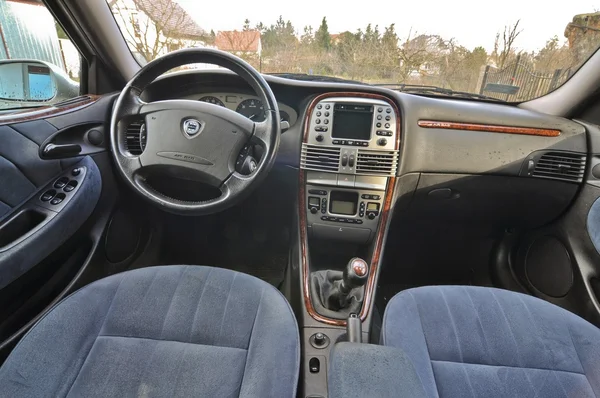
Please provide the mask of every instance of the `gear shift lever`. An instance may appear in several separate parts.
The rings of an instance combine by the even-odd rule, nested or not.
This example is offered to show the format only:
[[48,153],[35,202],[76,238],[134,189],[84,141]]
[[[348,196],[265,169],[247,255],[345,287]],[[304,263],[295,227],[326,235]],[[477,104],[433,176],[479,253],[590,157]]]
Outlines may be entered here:
[[368,271],[369,271],[367,263],[362,259],[354,256],[348,263],[343,272],[342,280],[339,283],[339,294],[337,298],[340,304],[341,308],[343,308],[352,289],[360,287],[364,285],[368,278]]
[[340,290],[342,293],[347,295],[352,289],[358,287],[363,286],[366,282],[368,278],[368,271],[369,271],[367,263],[362,259],[357,257],[353,257],[348,263],[346,267],[343,272],[343,277],[342,281],[340,285]]

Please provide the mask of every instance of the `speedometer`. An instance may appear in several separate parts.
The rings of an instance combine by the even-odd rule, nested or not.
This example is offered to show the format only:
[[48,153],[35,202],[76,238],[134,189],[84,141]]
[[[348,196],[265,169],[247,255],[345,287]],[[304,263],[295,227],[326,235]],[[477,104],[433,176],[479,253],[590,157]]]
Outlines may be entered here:
[[225,107],[224,103],[219,99],[217,97],[211,96],[207,96],[200,98],[199,101],[205,102],[220,106]]
[[237,112],[245,116],[251,120],[255,122],[260,122],[265,120],[266,116],[263,104],[260,100],[256,99],[248,99],[241,102],[236,109],[236,113]]

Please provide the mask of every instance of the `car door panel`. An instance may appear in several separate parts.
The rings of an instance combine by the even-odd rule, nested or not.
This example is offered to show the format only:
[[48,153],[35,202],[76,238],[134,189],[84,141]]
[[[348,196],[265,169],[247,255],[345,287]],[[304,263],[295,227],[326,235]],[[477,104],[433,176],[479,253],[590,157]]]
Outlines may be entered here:
[[[76,108],[68,105],[64,108],[52,107],[54,111],[47,110],[20,114],[20,119],[15,115],[0,116],[0,172],[2,179],[0,186],[0,291],[33,268],[58,249],[81,228],[91,215],[99,201],[102,191],[102,173],[92,156],[77,156],[66,159],[44,159],[41,155],[41,149],[45,143],[56,140],[66,144],[70,138],[84,142],[86,131],[93,126],[103,134],[114,96],[86,103]],[[64,200],[57,205],[40,199],[49,189]],[[68,192],[61,187],[57,188],[53,185],[60,177],[77,186]],[[105,151],[105,139],[101,145],[92,146],[87,142],[90,152],[100,153]],[[84,172],[78,176],[71,176],[73,168],[81,167]],[[36,114],[49,117],[48,119],[34,119]]]

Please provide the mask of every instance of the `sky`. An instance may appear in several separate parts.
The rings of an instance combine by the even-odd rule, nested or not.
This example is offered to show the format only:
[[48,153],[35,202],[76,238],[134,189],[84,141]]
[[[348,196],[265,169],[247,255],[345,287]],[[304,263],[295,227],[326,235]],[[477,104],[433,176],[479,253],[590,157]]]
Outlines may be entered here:
[[556,35],[564,42],[564,29],[576,14],[600,11],[600,0],[500,0],[492,1],[460,0],[380,0],[374,1],[362,0],[330,1],[301,0],[297,1],[281,0],[222,0],[210,3],[200,0],[176,0],[204,30],[241,30],[245,19],[250,19],[252,28],[259,21],[268,26],[275,23],[280,14],[286,21],[290,20],[301,35],[304,26],[311,25],[315,31],[326,15],[330,34],[339,33],[348,30],[354,32],[360,28],[364,29],[368,23],[379,26],[380,32],[384,31],[383,27],[395,22],[397,33],[401,40],[410,34],[438,34],[446,39],[455,38],[458,43],[470,49],[482,45],[488,52],[492,51],[496,33],[502,31],[505,25],[514,24],[519,18],[522,31],[515,44],[519,50],[534,51],[544,47],[546,41]]

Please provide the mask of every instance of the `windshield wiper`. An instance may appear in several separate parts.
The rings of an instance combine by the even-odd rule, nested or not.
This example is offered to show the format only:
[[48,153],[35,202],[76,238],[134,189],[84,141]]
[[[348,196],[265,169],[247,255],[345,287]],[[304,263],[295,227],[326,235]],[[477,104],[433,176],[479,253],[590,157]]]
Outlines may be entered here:
[[269,73],[269,75],[291,79],[309,81],[334,82],[348,83],[359,84],[363,85],[364,83],[357,81],[328,76],[318,75],[314,75],[302,73]]
[[373,84],[374,86],[390,88],[390,89],[402,92],[437,95],[441,95],[453,97],[463,98],[482,99],[500,102],[506,102],[499,99],[479,94],[449,89],[435,86],[434,86],[403,84],[388,84],[382,83],[380,84]]

